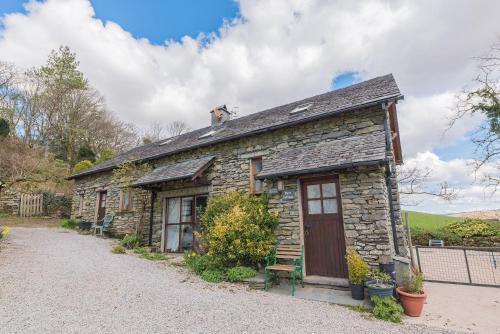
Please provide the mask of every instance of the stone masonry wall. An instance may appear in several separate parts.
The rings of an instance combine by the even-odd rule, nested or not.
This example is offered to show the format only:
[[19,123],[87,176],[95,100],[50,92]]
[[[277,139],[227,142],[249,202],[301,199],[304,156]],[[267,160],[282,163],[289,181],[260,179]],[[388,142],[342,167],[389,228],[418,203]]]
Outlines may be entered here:
[[10,214],[15,215],[19,214],[20,198],[20,193],[17,192],[9,189],[10,188],[5,188],[0,191],[0,212],[5,212]]
[[[250,190],[250,159],[254,157],[262,157],[264,166],[267,159],[271,159],[285,148],[298,147],[315,143],[334,140],[350,136],[384,130],[384,111],[379,106],[338,115],[288,128],[271,131],[262,134],[179,153],[153,162],[155,166],[205,156],[211,154],[217,156],[212,166],[205,174],[209,193],[213,194],[233,190]],[[383,168],[372,167],[347,170],[339,173],[346,237],[347,243],[355,246],[371,264],[375,263],[381,255],[391,254],[390,237],[390,224],[388,202]],[[297,190],[298,186],[297,177],[284,178],[286,189],[296,191],[295,199],[286,201],[278,195],[270,196],[270,209],[280,213],[280,223],[276,232],[278,240],[282,243],[301,244],[301,234],[298,195]],[[73,212],[78,212],[78,191],[85,191],[85,206],[82,218],[93,221],[95,215],[96,199],[96,188],[108,187],[108,210],[117,210],[120,192],[111,185],[110,171],[94,176],[84,177],[76,181],[76,190]],[[171,196],[174,190],[196,188],[194,184],[182,184],[178,182],[168,184],[159,195],[155,205],[153,234],[155,243],[158,243],[161,236],[162,198]],[[131,213],[117,216],[114,223],[116,232],[128,231],[138,215]],[[147,236],[147,227],[146,223],[145,230]]]

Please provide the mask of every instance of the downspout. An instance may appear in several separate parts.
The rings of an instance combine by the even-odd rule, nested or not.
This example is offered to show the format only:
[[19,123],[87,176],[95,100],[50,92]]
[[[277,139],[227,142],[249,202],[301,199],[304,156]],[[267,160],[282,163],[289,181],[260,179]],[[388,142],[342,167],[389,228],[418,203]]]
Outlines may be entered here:
[[156,190],[152,189],[151,192],[151,203],[150,208],[149,225],[148,242],[148,246],[152,246],[153,227],[154,219],[154,205],[156,198]]
[[386,185],[388,192],[389,207],[390,213],[391,227],[393,239],[394,248],[396,255],[399,255],[399,247],[397,238],[396,221],[394,209],[393,197],[392,188],[392,179],[391,181],[392,173],[392,164],[391,166],[392,157],[389,155],[391,151],[391,138],[389,120],[388,116],[387,103],[382,105],[384,112],[384,127],[386,139],[386,167],[385,165],[386,173]]

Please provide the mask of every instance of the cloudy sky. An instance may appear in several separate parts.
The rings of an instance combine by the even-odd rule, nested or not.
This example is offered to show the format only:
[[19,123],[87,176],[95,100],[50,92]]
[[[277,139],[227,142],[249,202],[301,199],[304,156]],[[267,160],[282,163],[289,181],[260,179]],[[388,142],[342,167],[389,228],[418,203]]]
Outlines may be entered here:
[[358,81],[392,72],[406,98],[398,105],[401,135],[406,163],[429,167],[432,171],[432,181],[446,181],[460,189],[460,198],[451,204],[427,197],[414,209],[432,212],[456,212],[481,209],[500,209],[500,194],[492,195],[475,182],[477,176],[471,172],[470,162],[473,157],[473,147],[468,137],[481,121],[479,117],[464,119],[446,132],[456,94],[473,78],[478,69],[473,57],[484,54],[495,40],[500,38],[500,1],[434,0],[407,1],[247,0],[191,1],[48,0],[43,2],[10,0],[0,2],[0,60],[12,62],[23,68],[42,65],[51,50],[67,44],[77,54],[82,70],[91,82],[105,97],[109,108],[123,120],[145,127],[153,122],[186,121],[193,129],[209,123],[209,110],[215,105],[226,104],[241,116],[284,103],[314,95]]

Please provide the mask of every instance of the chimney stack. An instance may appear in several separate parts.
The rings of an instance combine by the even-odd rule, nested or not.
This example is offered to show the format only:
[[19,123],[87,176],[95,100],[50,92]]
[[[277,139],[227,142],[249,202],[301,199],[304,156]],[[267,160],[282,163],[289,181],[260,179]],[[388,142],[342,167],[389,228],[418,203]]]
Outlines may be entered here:
[[217,107],[210,111],[211,115],[211,125],[212,127],[216,127],[221,125],[226,121],[231,119],[231,114],[227,109],[226,105],[222,105],[222,106]]

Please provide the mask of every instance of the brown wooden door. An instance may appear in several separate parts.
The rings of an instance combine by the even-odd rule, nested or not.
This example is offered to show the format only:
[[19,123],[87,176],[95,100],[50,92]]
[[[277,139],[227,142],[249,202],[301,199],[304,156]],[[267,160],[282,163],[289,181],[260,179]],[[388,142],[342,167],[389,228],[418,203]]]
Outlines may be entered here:
[[337,176],[330,176],[311,179],[306,179],[301,182],[304,233],[306,264],[306,269],[307,275],[347,278],[347,267],[345,259],[345,240],[341,209],[340,190]]
[[98,193],[99,198],[98,203],[98,210],[97,219],[99,220],[103,219],[106,213],[107,192],[108,191],[103,191]]

